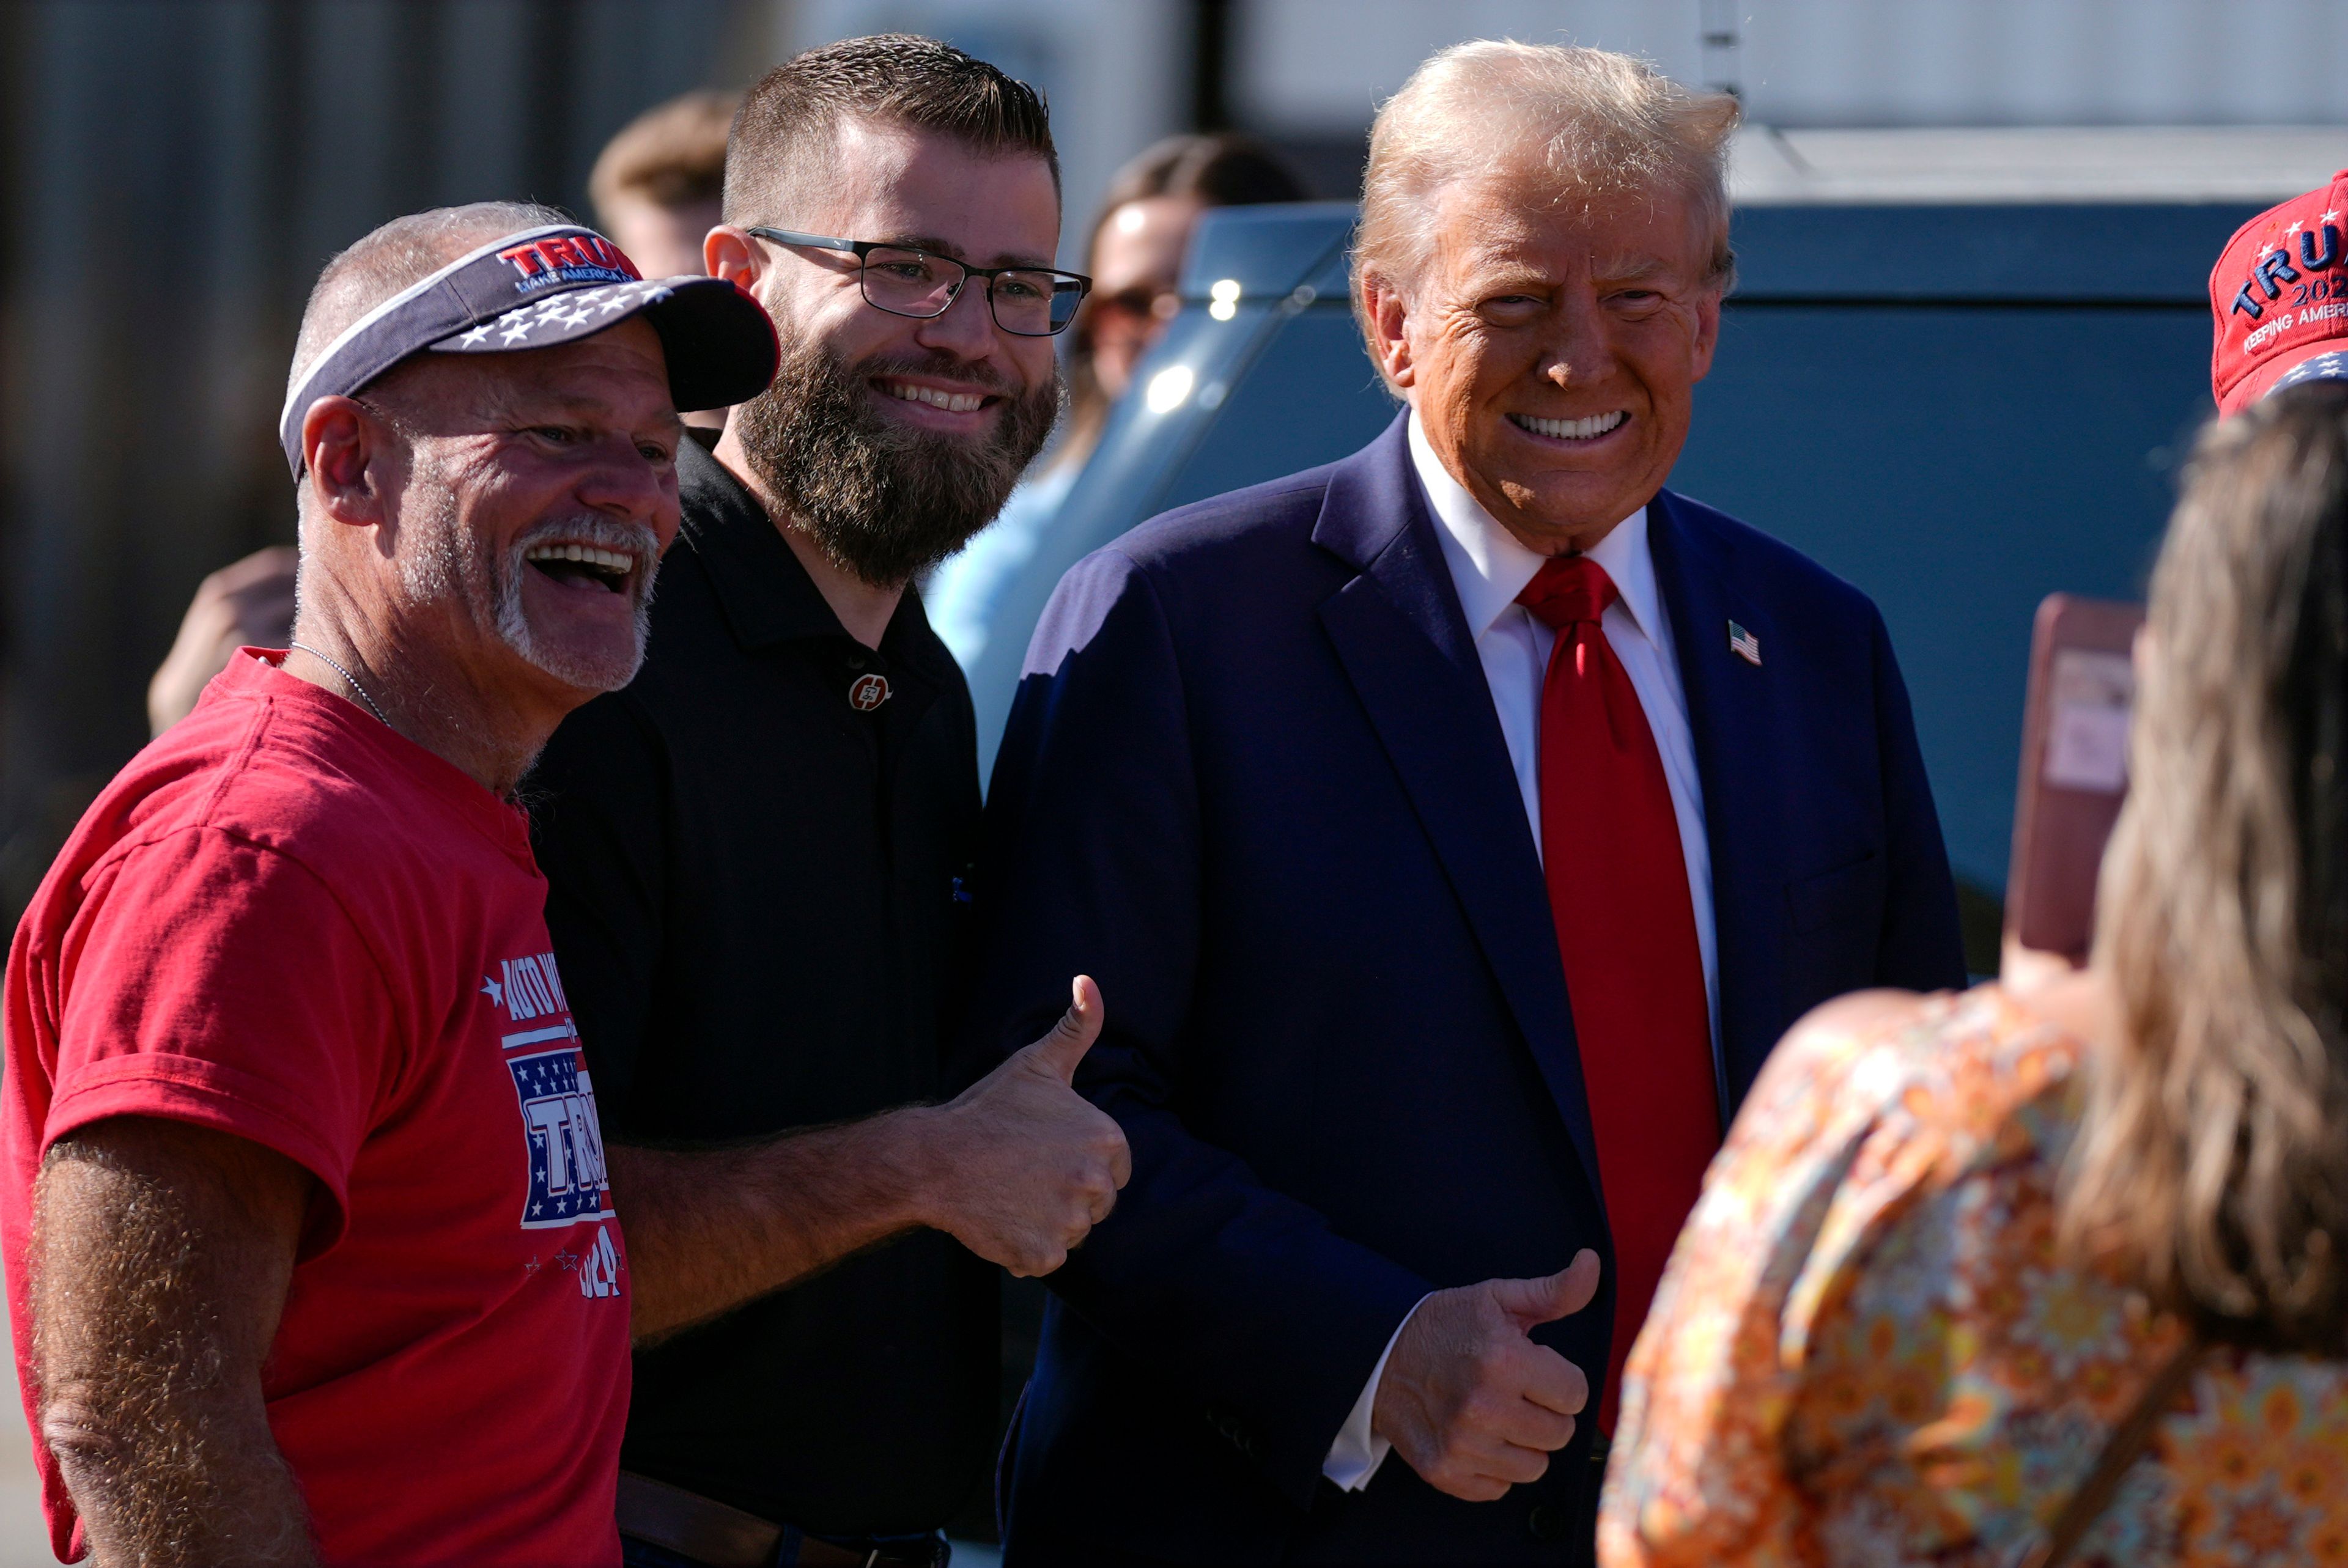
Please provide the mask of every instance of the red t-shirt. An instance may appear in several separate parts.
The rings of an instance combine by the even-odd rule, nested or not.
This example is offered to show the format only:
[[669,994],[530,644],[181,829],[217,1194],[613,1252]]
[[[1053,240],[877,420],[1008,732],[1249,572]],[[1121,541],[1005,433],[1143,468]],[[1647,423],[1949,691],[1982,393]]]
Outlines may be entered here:
[[[140,753],[88,811],[17,930],[6,969],[6,1075],[0,1095],[0,1230],[19,1377],[34,1411],[26,1266],[34,1181],[48,1144],[79,1126],[122,1114],[179,1119],[252,1139],[304,1165],[319,1184],[263,1381],[271,1428],[306,1499],[324,1561],[336,1564],[615,1564],[614,1489],[630,1377],[626,1276],[590,1083],[543,924],[544,890],[520,812],[358,708],[246,652],[211,684],[194,713]],[[35,1426],[53,1543],[78,1550],[77,1517]]]

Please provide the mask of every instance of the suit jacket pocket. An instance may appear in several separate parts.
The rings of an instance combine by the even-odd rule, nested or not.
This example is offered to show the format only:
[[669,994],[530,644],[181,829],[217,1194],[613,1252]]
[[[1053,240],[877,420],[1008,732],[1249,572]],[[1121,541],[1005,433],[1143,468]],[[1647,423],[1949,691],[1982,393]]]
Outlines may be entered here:
[[1863,921],[1879,926],[1882,888],[1881,856],[1871,850],[1857,859],[1796,880],[1787,886],[1791,929],[1798,936]]

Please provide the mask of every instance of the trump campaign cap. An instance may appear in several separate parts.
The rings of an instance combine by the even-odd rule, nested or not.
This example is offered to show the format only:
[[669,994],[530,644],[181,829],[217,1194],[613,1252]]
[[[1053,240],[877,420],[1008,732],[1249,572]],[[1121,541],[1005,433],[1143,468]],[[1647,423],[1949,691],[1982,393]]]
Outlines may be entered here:
[[2230,240],[2210,277],[2210,302],[2214,317],[2213,389],[2221,416],[2234,414],[2274,390],[2316,379],[2348,379],[2348,170],[2342,170],[2325,186],[2285,201],[2241,226]]
[[673,399],[680,412],[729,406],[765,391],[779,362],[779,343],[766,311],[729,280],[695,276],[646,280],[610,240],[584,227],[556,225],[522,231],[479,247],[366,313],[325,347],[290,393],[281,415],[281,442],[295,478],[304,471],[302,425],[309,407],[322,397],[354,395],[402,361],[419,352],[484,354],[541,348],[584,338],[641,314],[662,339]]

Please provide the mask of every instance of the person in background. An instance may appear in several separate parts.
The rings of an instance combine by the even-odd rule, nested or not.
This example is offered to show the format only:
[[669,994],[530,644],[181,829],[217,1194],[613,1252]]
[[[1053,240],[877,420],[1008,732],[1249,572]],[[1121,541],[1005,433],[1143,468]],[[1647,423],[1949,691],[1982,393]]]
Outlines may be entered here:
[[294,619],[297,550],[290,546],[268,546],[208,575],[198,587],[167,657],[151,676],[146,700],[151,735],[159,736],[192,712],[205,687],[241,647],[283,649],[290,639]]
[[[702,272],[701,239],[717,222],[726,136],[738,95],[701,89],[662,105],[633,120],[604,147],[590,178],[590,193],[601,227],[647,279]],[[296,551],[290,546],[268,546],[211,573],[198,587],[170,651],[150,679],[146,700],[151,734],[160,735],[192,710],[205,687],[241,646],[283,649],[292,634]],[[685,422],[711,439],[726,417],[721,409],[688,411]]]
[[2282,288],[2339,266],[2347,172],[2238,231],[2211,277],[2219,422],[2203,434],[2154,574],[2129,753],[2130,793],[2101,866],[2095,948],[2084,972],[2052,959],[1960,996],[1850,996],[1803,1020],[1774,1055],[1713,1168],[1630,1363],[1622,1432],[1602,1504],[1601,1556],[1608,1568],[2089,1562],[2151,1568],[2322,1563],[2348,1539],[2348,384],[2339,320],[2282,313]]
[[1056,153],[1038,95],[985,63],[929,38],[844,39],[785,62],[750,89],[731,133],[722,222],[707,238],[709,269],[758,298],[786,347],[775,386],[735,411],[714,450],[682,453],[683,531],[664,567],[644,671],[626,690],[585,705],[554,736],[530,781],[536,854],[552,886],[546,913],[579,1018],[629,1225],[640,1342],[619,1509],[632,1563],[931,1564],[947,1550],[937,1531],[981,1493],[998,1429],[997,1267],[1048,1274],[1108,1209],[1128,1168],[1119,1131],[1067,1083],[1104,1013],[1087,984],[1059,1028],[981,1081],[946,1049],[965,1004],[979,805],[973,719],[962,673],[929,629],[912,577],[989,522],[1043,441],[1059,404],[1052,336],[1072,319],[1086,281],[1052,269],[1060,223]]
[[1094,287],[1067,337],[1068,403],[1054,446],[1007,501],[995,524],[940,566],[924,585],[924,600],[939,636],[967,671],[996,631],[1019,638],[1030,628],[998,629],[994,625],[1002,592],[1035,551],[1099,440],[1112,407],[1128,390],[1136,365],[1178,313],[1179,272],[1199,218],[1213,208],[1303,200],[1307,193],[1296,178],[1267,148],[1242,134],[1171,136],[1153,145],[1117,171],[1088,235],[1086,252]]
[[1378,115],[1353,279],[1366,347],[1405,406],[1375,442],[1340,462],[1167,513],[1072,568],[1037,627],[993,780],[977,905],[989,927],[978,1024],[1004,1050],[1056,1009],[1055,974],[1079,961],[1118,1002],[1078,1083],[1127,1128],[1135,1173],[1117,1208],[1053,1281],[1041,1357],[1009,1450],[1006,1562],[1016,1567],[1206,1562],[1588,1563],[1617,1371],[1729,1115],[1786,1029],[1811,1006],[1859,985],[1962,983],[1954,890],[1898,665],[1879,613],[1858,590],[1758,530],[1661,487],[1685,444],[1733,271],[1724,156],[1736,106],[1605,51],[1478,41],[1434,56]]
[[632,1297],[601,1138],[514,788],[564,712],[628,682],[642,659],[652,579],[677,525],[678,409],[749,397],[772,375],[776,345],[756,305],[722,283],[639,281],[607,240],[541,208],[487,202],[393,220],[328,262],[305,309],[279,435],[299,496],[301,607],[289,652],[237,654],[188,717],[135,758],[88,812],[19,927],[5,971],[6,1079],[0,1095],[0,1228],[15,1346],[57,1557],[118,1563],[616,1564],[612,1508],[628,1388]]
[[[726,144],[732,118],[740,102],[740,93],[699,88],[646,111],[618,132],[600,153],[590,176],[589,193],[599,223],[647,278],[698,274],[704,271],[703,241],[720,220]],[[725,424],[726,409],[694,411],[685,419],[706,444]]]
[[648,277],[697,274],[704,271],[703,240],[720,220],[727,136],[741,94],[700,88],[647,110],[617,132],[600,153],[589,177],[589,195],[600,225]]

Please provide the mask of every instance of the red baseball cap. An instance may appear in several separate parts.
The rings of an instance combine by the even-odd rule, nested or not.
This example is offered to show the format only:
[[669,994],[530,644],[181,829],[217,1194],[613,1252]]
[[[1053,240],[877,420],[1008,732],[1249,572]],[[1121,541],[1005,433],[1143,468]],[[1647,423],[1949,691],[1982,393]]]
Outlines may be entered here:
[[2212,386],[2221,416],[2234,414],[2279,386],[2316,379],[2348,379],[2348,170],[2342,170],[2326,186],[2291,199],[2258,216],[2234,232],[2210,275],[2209,292],[2214,322]]

